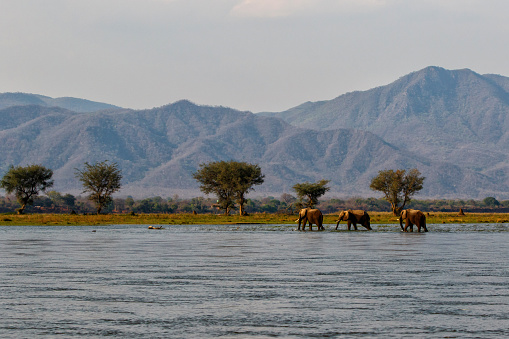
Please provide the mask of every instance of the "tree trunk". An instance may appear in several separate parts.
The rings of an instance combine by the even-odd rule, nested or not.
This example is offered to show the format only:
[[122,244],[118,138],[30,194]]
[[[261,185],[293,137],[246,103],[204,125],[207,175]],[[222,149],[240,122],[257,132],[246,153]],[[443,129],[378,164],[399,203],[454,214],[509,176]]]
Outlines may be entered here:
[[394,216],[400,216],[401,212],[403,208],[403,206],[399,207],[395,206],[397,205],[391,204],[391,206],[392,212]]
[[23,214],[25,207],[26,209],[26,204],[24,204],[18,209],[17,210],[17,214],[19,215]]

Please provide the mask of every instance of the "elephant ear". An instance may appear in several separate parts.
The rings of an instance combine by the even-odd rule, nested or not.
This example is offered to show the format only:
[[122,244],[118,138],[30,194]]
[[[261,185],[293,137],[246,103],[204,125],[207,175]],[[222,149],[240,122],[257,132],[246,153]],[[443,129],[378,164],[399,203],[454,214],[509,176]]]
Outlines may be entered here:
[[346,219],[344,220],[348,220],[349,218],[349,216],[350,212],[348,211],[345,212],[345,217]]
[[401,218],[403,219],[407,219],[406,218],[407,211],[405,210],[403,210],[401,214]]

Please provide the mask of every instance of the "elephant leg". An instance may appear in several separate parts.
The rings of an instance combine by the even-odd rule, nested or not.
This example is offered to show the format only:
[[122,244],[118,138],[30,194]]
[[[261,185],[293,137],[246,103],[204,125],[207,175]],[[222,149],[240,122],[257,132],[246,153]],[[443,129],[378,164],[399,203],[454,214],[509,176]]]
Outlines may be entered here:
[[348,231],[352,230],[351,229],[351,221],[349,220],[347,221]]
[[310,220],[309,223],[309,230],[312,231],[312,224]]
[[[413,232],[413,223],[407,220],[407,223],[404,230],[406,232]],[[410,229],[409,231],[407,230]]]
[[304,232],[307,220],[307,218],[304,218],[303,220],[302,218],[300,222],[299,220],[299,225],[298,230],[301,230],[301,222],[302,220],[302,229]]
[[353,224],[354,230],[358,230],[357,227],[356,223],[354,222]]

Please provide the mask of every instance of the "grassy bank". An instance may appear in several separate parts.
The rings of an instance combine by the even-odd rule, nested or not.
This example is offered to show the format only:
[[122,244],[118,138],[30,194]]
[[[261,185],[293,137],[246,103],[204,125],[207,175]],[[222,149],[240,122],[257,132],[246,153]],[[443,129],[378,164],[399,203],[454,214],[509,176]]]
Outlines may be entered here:
[[[0,215],[0,226],[28,225],[59,225],[63,226],[82,225],[140,224],[153,225],[159,225],[206,224],[239,224],[243,223],[250,224],[296,224],[297,215],[266,214],[261,213],[244,216],[233,215],[229,216],[210,214],[142,214],[133,216],[129,214],[89,215],[45,214],[36,214],[16,215],[6,214]],[[464,216],[459,216],[455,213],[432,212],[427,217],[427,224],[458,223],[509,223],[509,213],[468,213]],[[389,212],[370,212],[371,224],[399,224],[398,219]],[[324,215],[324,224],[336,224],[337,214]]]

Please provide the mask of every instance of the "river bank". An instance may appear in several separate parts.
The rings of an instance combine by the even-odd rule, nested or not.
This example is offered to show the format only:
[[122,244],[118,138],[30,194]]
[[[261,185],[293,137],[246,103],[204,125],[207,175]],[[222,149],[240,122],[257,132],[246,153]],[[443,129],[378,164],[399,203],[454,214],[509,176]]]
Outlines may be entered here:
[[[296,225],[297,215],[271,214],[260,213],[245,216],[233,215],[228,216],[215,214],[139,214],[135,215],[125,214],[87,215],[55,214],[27,214],[23,215],[7,214],[0,215],[0,226],[41,225],[69,226],[78,225],[101,225],[124,224],[168,225],[203,224],[283,224]],[[509,213],[466,213],[462,217],[453,212],[432,212],[427,215],[427,224],[457,223],[463,224],[479,223],[509,223]],[[388,212],[369,212],[372,224],[399,224],[398,218]],[[324,215],[324,224],[335,224],[338,216],[337,214]],[[346,227],[346,222],[341,222],[340,226]]]

